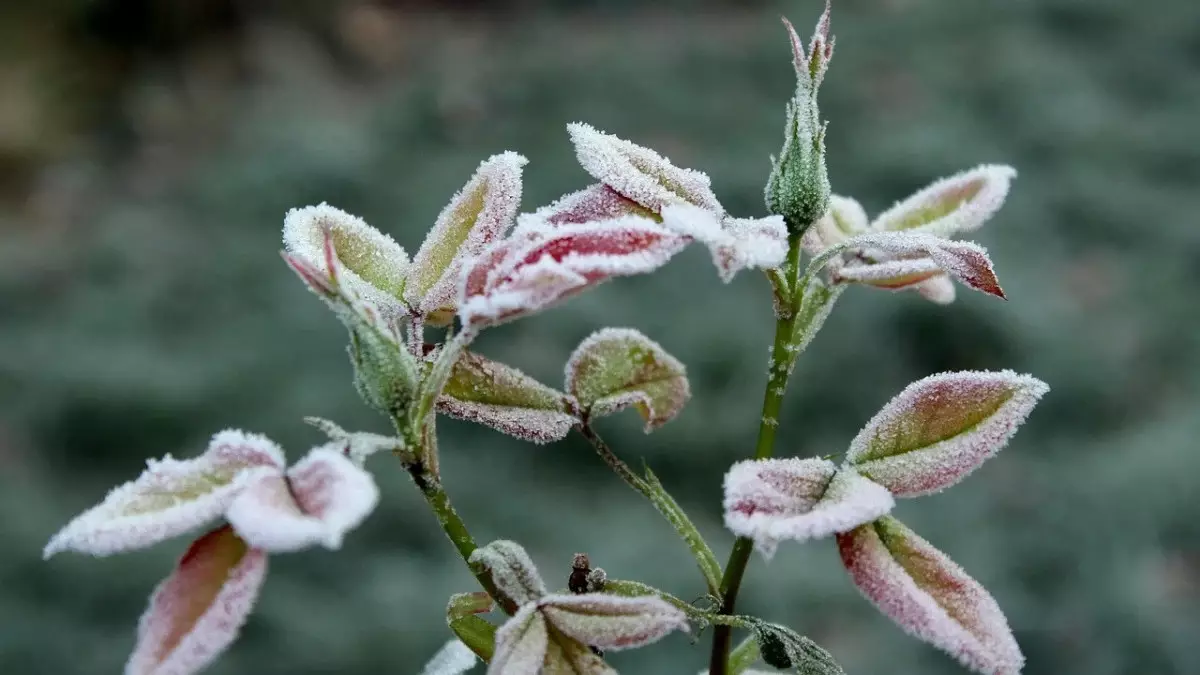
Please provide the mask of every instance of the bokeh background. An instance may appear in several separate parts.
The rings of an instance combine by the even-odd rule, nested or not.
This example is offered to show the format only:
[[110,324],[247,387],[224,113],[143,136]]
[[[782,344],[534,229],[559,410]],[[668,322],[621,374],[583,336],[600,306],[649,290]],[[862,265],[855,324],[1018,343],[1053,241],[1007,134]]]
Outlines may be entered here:
[[[97,561],[67,554],[42,563],[39,550],[58,526],[140,470],[144,457],[198,453],[212,432],[230,425],[268,433],[298,456],[320,437],[299,418],[318,414],[359,430],[387,429],[353,394],[342,329],[277,257],[285,210],[325,200],[364,217],[414,251],[441,207],[484,157],[507,148],[527,154],[526,211],[590,181],[574,162],[563,124],[583,119],[709,173],[724,204],[736,214],[761,215],[761,186],[781,138],[782,106],[794,86],[781,13],[807,31],[821,9],[817,2],[495,0],[491,2],[9,0],[0,11],[0,590],[0,673],[119,673],[146,597],[187,543]],[[939,176],[983,162],[1010,162],[1021,170],[1008,204],[977,239],[989,247],[1011,301],[1004,303],[964,290],[952,307],[864,289],[849,291],[801,364],[782,419],[781,454],[839,453],[866,418],[909,381],[943,369],[1012,368],[1045,378],[1054,388],[1002,456],[950,492],[900,504],[896,514],[961,563],[997,595],[1029,659],[1027,674],[1200,673],[1200,415],[1200,317],[1195,300],[1200,268],[1200,5],[1186,0],[838,0],[833,21],[839,48],[823,93],[833,186],[877,211]],[[731,542],[718,517],[722,473],[753,446],[772,319],[766,281],[752,273],[723,286],[699,248],[652,277],[616,281],[544,315],[486,333],[478,348],[555,384],[571,347],[601,325],[637,326],[688,364],[696,397],[677,421],[645,437],[634,414],[603,421],[602,431],[628,460],[645,457],[725,555]],[[244,636],[211,673],[414,673],[447,637],[442,615],[447,596],[474,586],[399,467],[380,457],[371,464],[386,495],[380,508],[340,551],[279,556]],[[651,508],[613,477],[578,438],[538,448],[450,420],[442,424],[446,483],[478,539],[513,538],[527,545],[548,577],[564,585],[572,553],[585,550],[614,576],[644,579],[691,598],[703,591],[685,550]],[[854,675],[963,672],[947,657],[906,637],[856,594],[828,541],[753,560],[740,607],[818,638]],[[695,673],[707,657],[708,633],[694,646],[682,635],[612,661],[627,673]]]

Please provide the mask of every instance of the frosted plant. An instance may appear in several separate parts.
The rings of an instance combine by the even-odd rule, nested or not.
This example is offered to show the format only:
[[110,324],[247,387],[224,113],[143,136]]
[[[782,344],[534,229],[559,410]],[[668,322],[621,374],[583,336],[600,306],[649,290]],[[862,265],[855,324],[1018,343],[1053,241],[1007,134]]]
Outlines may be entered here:
[[[540,208],[520,213],[525,157],[508,151],[485,160],[435,219],[427,238],[412,258],[389,236],[327,204],[293,210],[283,220],[284,261],[346,327],[356,390],[392,426],[389,434],[346,430],[330,420],[305,418],[329,438],[289,468],[279,447],[264,437],[237,431],[218,432],[205,452],[191,459],[151,459],[143,473],[67,524],[45,547],[46,558],[67,550],[99,557],[140,548],[206,528],[151,598],[125,671],[129,675],[186,675],[200,671],[231,645],[263,586],[268,554],[334,548],[372,511],[379,496],[372,472],[389,470],[375,455],[393,456],[421,493],[481,589],[454,594],[446,605],[447,644],[423,667],[426,675],[457,675],[483,663],[491,675],[614,673],[606,653],[649,645],[674,633],[711,634],[710,675],[756,675],[755,664],[817,675],[842,673],[832,653],[786,626],[736,610],[738,592],[754,549],[769,558],[780,545],[835,543],[853,585],[899,627],[986,675],[1019,673],[1024,660],[996,600],[959,566],[893,517],[899,500],[939,492],[966,478],[1005,446],[1048,388],[1040,380],[1008,371],[943,373],[924,378],[901,391],[840,451],[812,458],[774,457],[782,402],[793,369],[848,286],[914,290],[941,304],[955,300],[955,283],[1005,299],[992,262],[981,246],[950,238],[980,228],[1002,205],[1015,171],[990,164],[933,183],[871,220],[856,200],[832,193],[818,93],[834,53],[828,5],[807,45],[785,20],[798,87],[786,108],[784,141],[765,184],[766,216],[733,215],[723,207],[704,172],[677,166],[657,152],[580,122],[567,126],[579,162],[594,181]],[[652,273],[692,243],[708,247],[720,278],[759,268],[771,286],[776,325],[754,455],[734,458],[724,480],[723,520],[736,539],[724,564],[650,468],[636,472],[601,438],[598,420],[632,407],[650,433],[679,416],[693,395],[685,364],[634,328],[602,328],[581,342],[567,361],[561,385],[546,384],[472,349],[477,334],[550,308],[613,278]],[[693,556],[704,590],[679,579],[680,594],[610,575],[581,553],[560,571],[567,588],[551,589],[522,546],[506,539],[479,547],[442,486],[436,419],[441,415],[467,420],[532,443],[551,443],[577,432],[607,465],[661,514]],[[443,341],[426,342],[428,326],[448,327]],[[747,635],[735,648],[733,630]]]

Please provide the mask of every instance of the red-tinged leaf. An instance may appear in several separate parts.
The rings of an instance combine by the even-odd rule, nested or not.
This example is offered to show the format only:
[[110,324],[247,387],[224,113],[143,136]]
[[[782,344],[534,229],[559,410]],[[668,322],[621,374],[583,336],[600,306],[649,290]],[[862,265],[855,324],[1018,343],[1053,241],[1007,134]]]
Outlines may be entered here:
[[791,459],[744,460],[734,465],[725,477],[724,509],[726,526],[735,534],[753,539],[757,549],[770,558],[780,540],[803,541],[849,530],[889,512],[895,503],[887,490],[849,469],[839,469],[827,459]]
[[215,660],[235,639],[255,603],[267,570],[267,556],[263,551],[251,549],[227,525],[205,535],[192,544],[172,574],[157,587],[139,624],[137,643],[125,670],[126,675],[189,675],[201,671]]
[[1011,371],[989,372],[964,371],[931,376],[911,384],[878,412],[851,443],[846,461],[864,475],[881,484],[897,496],[908,497],[937,492],[958,482],[1003,448],[1049,388],[1045,383],[1028,375],[1020,375]]
[[645,218],[631,216],[613,220],[559,227],[543,238],[513,240],[503,243],[479,256],[465,271],[460,316],[467,327],[495,324],[538,311],[612,277],[647,273],[663,265],[689,241]]
[[[328,295],[327,286],[343,286],[351,296],[360,298],[383,309],[390,314],[404,314],[401,298],[409,263],[407,253],[389,236],[375,229],[359,218],[326,204],[290,210],[285,217],[283,239],[289,264],[316,293]],[[336,251],[336,262],[329,259],[330,251]],[[295,260],[302,260],[307,265],[300,265]]]
[[690,390],[684,365],[664,350],[660,345],[633,329],[606,328],[592,334],[576,348],[565,367],[566,387],[589,417],[612,414],[632,405],[636,407],[645,421],[645,429],[648,433],[674,418],[690,398]]
[[677,167],[664,157],[651,150],[603,132],[583,123],[568,124],[568,130],[581,166],[597,180],[645,208],[657,213],[665,206],[672,204],[691,204],[718,213],[725,212],[712,192],[708,176],[701,172]]
[[[973,243],[954,241],[927,234],[906,232],[885,232],[859,235],[850,240],[852,245],[865,251],[867,256],[876,260],[873,264],[844,266],[835,270],[837,278],[852,281],[855,274],[865,276],[863,283],[890,288],[900,288],[928,280],[936,274],[934,266],[972,288],[997,297],[1005,298],[985,249]],[[867,271],[853,271],[865,267]]]
[[688,631],[687,616],[680,610],[654,596],[630,598],[598,593],[578,595],[552,595],[544,597],[538,604],[547,621],[558,631],[585,644],[609,651],[634,648],[648,645],[677,630]]
[[536,443],[546,443],[563,438],[578,420],[571,412],[571,403],[566,395],[537,381],[514,368],[471,352],[464,352],[456,362],[437,402],[437,410],[444,414],[489,426],[504,433]]
[[274,552],[288,552],[319,545],[332,549],[340,548],[345,533],[354,528],[372,511],[378,500],[378,490],[372,477],[342,454],[345,443],[334,443],[315,449],[288,471],[286,476],[261,476],[246,486],[229,507],[226,517],[241,537],[255,547]]
[[522,190],[522,168],[528,161],[517,153],[507,152],[492,157],[482,163],[469,181],[451,200],[442,212],[415,257],[409,269],[404,290],[406,302],[427,317],[436,313],[452,316],[461,266],[466,260],[479,254],[488,246],[501,238],[513,223],[519,208]]
[[895,205],[876,218],[870,227],[875,231],[910,231],[945,237],[978,229],[1001,208],[1016,172],[1012,167],[999,165],[984,165],[937,181]]
[[518,675],[525,674],[536,675],[541,672],[546,658],[549,639],[546,622],[535,603],[522,606],[496,633],[496,642],[495,653],[487,671],[488,675]]
[[279,475],[284,464],[282,449],[265,437],[228,429],[215,435],[204,455],[188,460],[175,460],[169,455],[160,460],[147,460],[147,467],[139,477],[110,491],[102,503],[79,515],[53,537],[43,551],[47,558],[65,549],[100,556],[148,547],[163,540],[186,533],[208,524],[220,517],[244,486],[257,475]]
[[858,588],[885,614],[910,634],[939,648],[953,656],[965,666],[985,675],[1015,675],[1020,672],[1024,659],[999,606],[987,591],[945,555],[892,517],[885,517],[838,536],[839,549],[844,564]]
[[609,186],[599,183],[576,192],[565,195],[549,205],[538,209],[532,216],[531,222],[541,222],[553,226],[571,224],[579,224],[612,219],[631,215],[657,219],[655,212],[622,195]]

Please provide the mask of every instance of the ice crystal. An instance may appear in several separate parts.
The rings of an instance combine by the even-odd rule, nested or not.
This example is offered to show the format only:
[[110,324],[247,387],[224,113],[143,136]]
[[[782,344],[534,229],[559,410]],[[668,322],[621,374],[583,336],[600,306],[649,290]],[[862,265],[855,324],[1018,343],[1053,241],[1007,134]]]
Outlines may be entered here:
[[602,182],[576,192],[565,195],[549,205],[541,208],[534,212],[528,222],[538,222],[550,225],[578,224],[611,219],[629,215],[635,215],[654,218],[656,212],[627,197]]
[[535,602],[547,594],[547,590],[534,564],[523,548],[515,542],[504,540],[498,540],[477,549],[470,557],[471,564],[481,564],[490,570],[497,587],[510,598],[519,605]]

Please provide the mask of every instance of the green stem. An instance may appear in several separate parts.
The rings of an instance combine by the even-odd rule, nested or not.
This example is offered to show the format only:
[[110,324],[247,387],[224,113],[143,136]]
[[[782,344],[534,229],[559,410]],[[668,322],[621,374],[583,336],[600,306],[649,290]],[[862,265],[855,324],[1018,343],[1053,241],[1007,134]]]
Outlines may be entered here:
[[[777,319],[768,380],[765,391],[754,457],[758,459],[769,458],[773,452],[780,411],[794,360],[794,335],[804,288],[800,283],[799,262],[800,244],[799,237],[790,236],[788,258],[784,268],[788,278],[789,304]],[[722,602],[718,614],[734,615],[737,596],[753,549],[753,540],[740,536],[735,542],[721,580],[720,595]],[[709,675],[727,675],[730,650],[732,645],[732,626],[717,625],[714,632]]]

